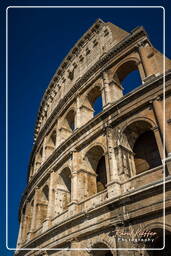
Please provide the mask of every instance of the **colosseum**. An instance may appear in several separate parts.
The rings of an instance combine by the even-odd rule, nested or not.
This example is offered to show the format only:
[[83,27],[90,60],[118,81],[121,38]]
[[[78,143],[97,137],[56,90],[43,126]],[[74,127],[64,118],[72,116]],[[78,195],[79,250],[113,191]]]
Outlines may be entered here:
[[[171,238],[171,61],[165,57],[152,45],[144,28],[137,27],[129,33],[113,24],[98,19],[78,41],[69,52],[53,76],[43,96],[38,113],[35,131],[34,145],[30,159],[27,186],[22,197],[19,212],[19,218],[20,226],[17,245],[16,256],[111,256],[156,256],[160,255],[171,256],[171,246],[169,242]],[[141,78],[140,84],[132,90],[128,91],[125,82],[128,75],[136,70]]]

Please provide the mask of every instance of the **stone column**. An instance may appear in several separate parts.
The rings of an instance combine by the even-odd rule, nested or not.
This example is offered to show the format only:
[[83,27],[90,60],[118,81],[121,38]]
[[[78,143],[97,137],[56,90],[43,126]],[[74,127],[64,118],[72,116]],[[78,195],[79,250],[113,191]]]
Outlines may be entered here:
[[76,128],[80,128],[81,124],[81,120],[80,105],[80,97],[81,96],[77,95],[76,102],[76,117],[75,124]]
[[71,178],[71,202],[69,206],[69,210],[71,215],[75,212],[77,211],[77,204],[79,200],[79,196],[78,179],[78,162],[79,152],[78,152],[74,150],[71,152],[72,156],[72,160],[71,158],[72,163]]
[[72,240],[71,243],[71,249],[75,249],[75,250],[71,250],[71,256],[80,256],[81,253],[80,250],[76,250],[79,249],[80,247],[80,243],[78,239],[76,238]]
[[147,42],[146,44],[144,43],[140,43],[138,46],[140,57],[144,68],[145,76],[147,77],[153,74],[155,74],[155,73],[149,59],[150,55],[150,52],[152,55],[152,49],[150,45],[149,46]]
[[25,243],[29,240],[29,236],[31,228],[31,204],[29,201],[26,201],[26,208],[24,216],[23,227],[23,242]]
[[57,148],[58,144],[58,138],[59,140],[58,131],[58,121],[57,119],[56,126],[56,139],[55,150]]
[[[164,115],[163,108],[163,101],[162,101],[158,98],[153,101],[153,108],[156,119],[159,126],[160,131],[163,138],[164,133],[164,129],[163,116]],[[165,124],[165,144],[166,150],[168,155],[171,154],[171,137],[170,133],[171,134],[168,127],[168,124]]]
[[159,130],[159,128],[157,127],[153,127],[152,130],[154,134],[158,148],[160,154],[161,160],[164,158],[163,153],[163,146],[160,133]]
[[120,181],[118,173],[117,164],[115,156],[113,141],[112,136],[112,132],[111,128],[107,127],[106,130],[106,139],[108,155],[108,173],[109,171],[108,178],[109,176],[108,185],[107,183],[109,197],[114,195],[116,196],[120,194],[121,193],[120,188]]
[[57,122],[56,129],[57,136],[56,141],[56,147],[58,147],[59,146],[61,142],[60,137],[60,119],[59,117]]
[[36,171],[37,173],[38,168],[39,169],[41,165],[41,159],[40,161],[39,157],[40,159],[39,152],[37,152],[35,158],[34,171],[34,175]]
[[42,158],[42,164],[46,159],[46,149],[47,137],[45,137],[43,141],[43,145]]
[[71,152],[72,156],[72,169],[71,184],[71,200],[72,204],[74,201],[74,203],[78,201],[78,173],[77,175],[78,167],[78,152],[74,150],[74,151]]
[[104,95],[104,105],[103,105],[105,109],[111,102],[111,100],[110,89],[108,75],[106,72],[103,72],[103,81]]
[[37,204],[38,200],[39,192],[40,189],[37,187],[36,186],[34,198],[34,203],[32,213],[31,225],[30,234],[30,236],[31,240],[34,236],[34,231],[36,230],[37,216]]
[[49,223],[50,225],[50,220],[53,216],[54,210],[55,194],[55,190],[56,176],[56,172],[52,170],[50,174],[49,187],[49,200],[48,204],[47,217],[48,221],[49,219]]
[[103,110],[105,108],[106,102],[105,95],[105,91],[104,86],[101,86],[101,90],[100,88],[101,92],[102,100]]

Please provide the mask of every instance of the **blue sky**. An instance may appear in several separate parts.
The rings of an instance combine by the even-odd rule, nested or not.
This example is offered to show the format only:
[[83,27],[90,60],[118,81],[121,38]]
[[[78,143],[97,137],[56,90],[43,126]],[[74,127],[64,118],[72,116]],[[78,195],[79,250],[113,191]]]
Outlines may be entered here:
[[[9,41],[8,77],[9,83],[8,85],[9,91],[8,97],[9,101],[9,134],[8,132],[9,144],[8,161],[9,165],[8,174],[9,172],[8,189],[9,196],[8,215],[8,247],[15,247],[18,231],[18,210],[20,199],[26,185],[27,169],[29,158],[33,144],[33,134],[36,117],[41,98],[50,80],[58,66],[70,49],[86,30],[99,18],[113,23],[130,32],[135,27],[143,25],[149,35],[150,40],[156,48],[162,51],[163,47],[162,37],[163,31],[163,9],[150,9],[140,8],[136,9],[130,8],[121,9],[105,8],[100,9],[98,8],[91,9],[83,8],[77,9],[73,8],[61,9],[34,9],[23,9],[9,9],[8,21]],[[93,4],[93,1],[77,1],[73,2],[69,1],[29,1],[2,1],[0,5],[1,11],[1,32],[2,36],[0,42],[2,51],[1,72],[0,77],[2,82],[1,105],[3,112],[1,116],[1,123],[3,123],[5,110],[4,106],[5,88],[5,7],[11,5],[72,5],[77,5],[81,3],[83,5]],[[166,5],[166,55],[171,58],[171,44],[169,36],[169,31],[171,23],[171,19],[168,15],[168,1],[138,1],[142,5]],[[4,192],[1,192],[2,212],[1,225],[4,235],[1,255],[12,255],[13,253],[5,249],[5,169],[3,169],[1,184],[1,188]],[[94,5],[135,5],[136,1],[94,1]],[[3,149],[2,162],[4,168],[4,146]],[[4,143],[5,134],[2,128],[2,138]]]

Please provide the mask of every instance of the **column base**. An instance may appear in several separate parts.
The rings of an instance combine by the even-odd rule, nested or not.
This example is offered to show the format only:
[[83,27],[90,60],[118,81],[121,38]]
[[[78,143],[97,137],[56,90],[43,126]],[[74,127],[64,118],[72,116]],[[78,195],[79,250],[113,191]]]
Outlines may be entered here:
[[117,196],[121,195],[121,185],[119,181],[117,180],[115,180],[107,184],[108,198],[115,197],[119,197]]
[[43,232],[49,229],[51,225],[51,221],[50,217],[47,217],[43,222],[43,229],[42,230]]
[[111,106],[111,103],[108,103],[104,106],[103,107],[104,110],[110,106]]
[[68,209],[70,213],[70,215],[72,215],[78,212],[78,202],[77,201],[73,201],[68,204]]

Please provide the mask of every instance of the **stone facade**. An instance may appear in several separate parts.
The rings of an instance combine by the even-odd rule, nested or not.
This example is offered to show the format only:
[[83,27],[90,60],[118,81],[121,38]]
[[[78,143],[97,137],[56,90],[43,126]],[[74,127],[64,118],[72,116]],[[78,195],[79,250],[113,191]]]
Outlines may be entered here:
[[[148,248],[163,248],[163,232],[165,232],[165,255],[171,255],[171,249],[168,242],[171,237],[171,123],[171,62],[152,46],[143,27],[138,27],[129,33],[112,24],[97,20],[93,26],[88,30],[70,51],[53,77],[43,97],[40,107],[35,130],[35,141],[29,164],[28,184],[21,201],[19,215],[20,227],[17,246],[16,255],[22,255],[83,256],[158,255],[162,255],[160,250],[148,250]],[[129,73],[135,70],[139,71],[142,83],[139,87],[124,95],[122,83]],[[95,116],[95,101],[102,97],[102,111]],[[165,176],[165,206],[163,202],[163,180]],[[131,248],[136,250],[114,250],[117,248]],[[163,229],[164,217],[163,216],[165,208],[165,229]],[[165,94],[162,93],[165,80]],[[29,248],[38,248],[33,251]],[[166,140],[163,139],[164,133]]]

